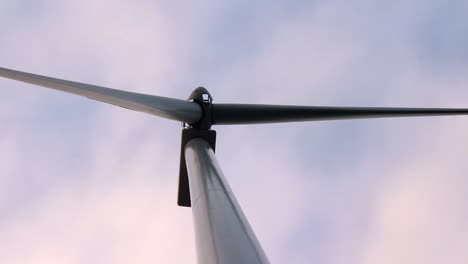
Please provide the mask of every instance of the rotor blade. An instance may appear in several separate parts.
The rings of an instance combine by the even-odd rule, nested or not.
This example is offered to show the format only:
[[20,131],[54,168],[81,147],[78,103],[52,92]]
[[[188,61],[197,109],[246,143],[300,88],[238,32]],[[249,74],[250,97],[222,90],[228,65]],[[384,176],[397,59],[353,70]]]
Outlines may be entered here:
[[444,108],[401,108],[379,107],[341,107],[319,106],[297,106],[275,105],[236,104],[235,104],[213,104],[212,109],[212,121],[213,125],[225,125],[248,124],[286,122],[315,121],[352,119],[373,118],[398,117],[434,116],[453,115],[468,115],[468,109]]
[[202,116],[202,109],[197,103],[176,99],[136,93],[113,89],[81,83],[53,78],[14,70],[3,68],[0,67],[0,76],[19,81],[49,88],[81,96],[133,110],[147,113],[169,119],[180,121],[191,124],[199,121]]

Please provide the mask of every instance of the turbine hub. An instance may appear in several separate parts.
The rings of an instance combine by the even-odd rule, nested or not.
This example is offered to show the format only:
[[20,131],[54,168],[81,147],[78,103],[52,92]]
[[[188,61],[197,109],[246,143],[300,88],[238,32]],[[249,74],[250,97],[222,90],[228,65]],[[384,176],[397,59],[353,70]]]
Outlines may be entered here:
[[189,96],[188,100],[199,104],[202,110],[202,118],[198,122],[190,124],[189,123],[190,127],[198,129],[207,130],[211,128],[212,124],[212,120],[211,116],[212,110],[212,103],[213,99],[211,95],[207,89],[203,87],[198,87]]

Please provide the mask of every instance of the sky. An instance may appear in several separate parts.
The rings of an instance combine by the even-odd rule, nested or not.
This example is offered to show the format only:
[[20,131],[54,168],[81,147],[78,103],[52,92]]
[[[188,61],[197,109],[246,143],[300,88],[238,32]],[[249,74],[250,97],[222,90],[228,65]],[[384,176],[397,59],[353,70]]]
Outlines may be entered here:
[[[117,1],[1,0],[0,5],[0,66],[60,78],[131,91],[185,99],[198,86],[206,86],[217,103],[256,103],[352,106],[468,107],[468,4],[467,0],[439,1],[326,1],[157,1],[149,0]],[[215,127],[218,133],[217,156],[225,175],[267,255],[272,263],[425,263],[465,263],[468,258],[468,117],[432,117],[265,125]],[[0,263],[196,263],[196,257],[191,210],[176,206],[181,124],[55,91],[0,78]]]

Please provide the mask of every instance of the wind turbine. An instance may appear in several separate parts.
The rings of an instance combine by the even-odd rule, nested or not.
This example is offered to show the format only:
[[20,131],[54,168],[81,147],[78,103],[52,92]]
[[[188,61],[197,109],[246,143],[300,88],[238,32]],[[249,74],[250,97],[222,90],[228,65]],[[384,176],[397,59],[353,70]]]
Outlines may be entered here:
[[212,125],[226,125],[308,121],[395,117],[455,115],[468,115],[468,109],[452,108],[403,108],[367,107],[298,106],[246,104],[215,104],[208,90],[202,87],[196,88],[186,100],[129,92],[33,74],[4,68],[0,68],[0,76],[81,96],[133,110],[143,112],[183,123],[178,194],[178,206],[192,207],[194,221],[198,262],[203,264],[220,263],[270,263],[267,258],[228,184],[215,157],[216,132],[211,129]]

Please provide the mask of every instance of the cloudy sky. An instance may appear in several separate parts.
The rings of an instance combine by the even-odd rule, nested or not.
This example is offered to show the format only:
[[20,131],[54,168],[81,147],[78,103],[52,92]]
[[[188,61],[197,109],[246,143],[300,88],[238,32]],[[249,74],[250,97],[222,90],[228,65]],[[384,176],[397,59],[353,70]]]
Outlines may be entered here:
[[[118,1],[0,0],[0,66],[119,89],[185,99],[196,86],[208,87],[216,102],[266,103],[317,105],[445,107],[468,107],[468,2],[464,0],[442,1],[243,1],[158,1],[146,0]],[[218,127],[217,156],[227,178],[272,263],[466,263],[468,256],[468,118],[462,117],[397,119],[321,122],[313,123]],[[0,79],[0,263],[195,263],[196,256],[190,208],[176,207],[180,133],[180,124],[51,90]]]

